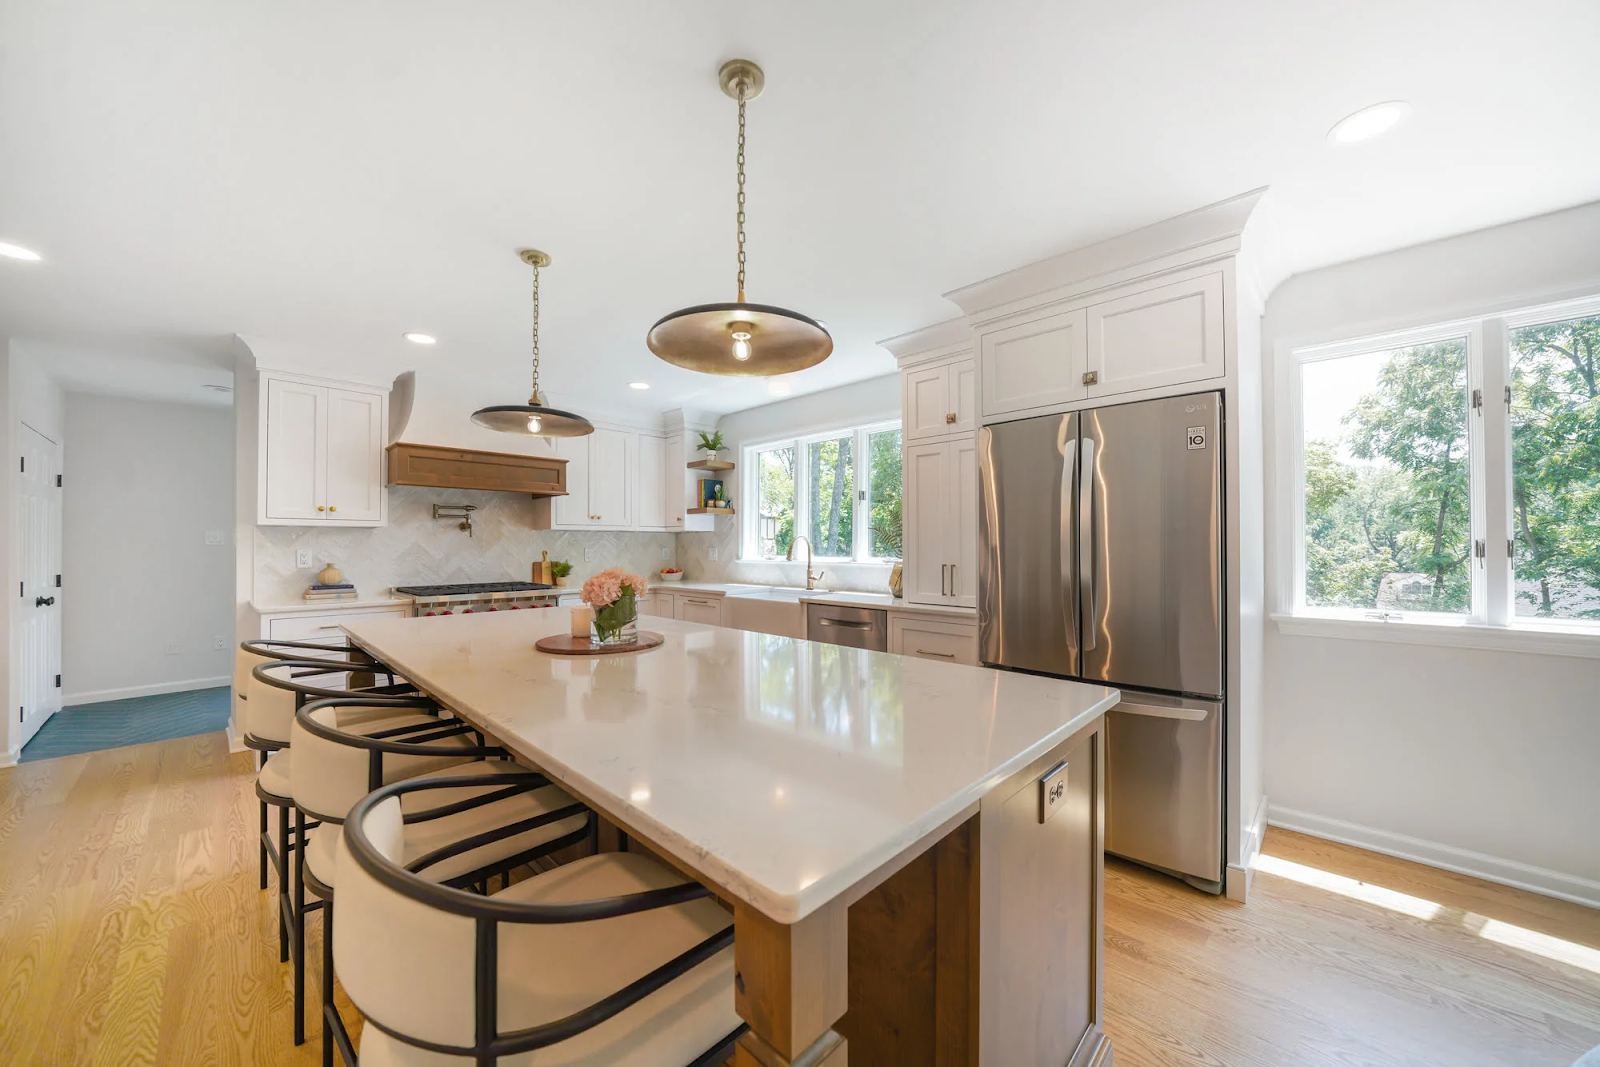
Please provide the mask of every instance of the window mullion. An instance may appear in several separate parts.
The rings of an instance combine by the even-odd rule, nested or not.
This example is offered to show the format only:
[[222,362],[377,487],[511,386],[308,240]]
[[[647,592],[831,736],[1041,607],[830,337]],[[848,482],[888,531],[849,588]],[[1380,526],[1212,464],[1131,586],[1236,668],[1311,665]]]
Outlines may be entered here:
[[852,516],[852,561],[858,562],[867,558],[870,547],[870,533],[866,528],[868,513],[866,496],[872,491],[867,481],[868,464],[866,458],[868,434],[865,429],[856,429],[853,435],[853,473],[851,498]]
[[1511,446],[1509,408],[1506,402],[1510,382],[1508,333],[1504,319],[1486,319],[1481,328],[1481,378],[1484,397],[1478,437],[1472,446],[1480,453],[1474,464],[1474,511],[1481,514],[1481,522],[1474,523],[1485,543],[1486,553],[1482,567],[1475,571],[1484,588],[1484,595],[1474,601],[1482,604],[1483,620],[1491,625],[1507,626],[1514,622],[1513,577],[1512,559],[1509,550],[1511,534]]
[[798,438],[793,442],[795,471],[793,482],[795,496],[794,507],[795,524],[794,537],[806,536],[809,544],[810,517],[806,505],[809,498],[809,477],[810,467],[807,441]]

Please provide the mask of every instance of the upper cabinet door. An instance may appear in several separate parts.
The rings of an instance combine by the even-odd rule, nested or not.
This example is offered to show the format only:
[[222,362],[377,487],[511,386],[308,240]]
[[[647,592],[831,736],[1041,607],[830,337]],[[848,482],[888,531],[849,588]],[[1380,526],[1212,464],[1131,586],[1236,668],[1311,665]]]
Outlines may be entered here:
[[594,434],[577,437],[552,439],[555,453],[568,461],[566,473],[567,495],[555,497],[553,501],[553,525],[558,528],[594,525],[589,497],[590,442]]
[[974,433],[977,427],[977,369],[975,360],[967,359],[947,365],[949,397],[949,405],[956,418],[954,422],[947,420],[946,433]]
[[1225,374],[1222,273],[1214,272],[1088,307],[1087,372],[1097,379],[1086,388],[1091,397],[1219,378]]
[[959,417],[950,404],[949,365],[907,369],[903,382],[903,417],[902,421],[903,441],[911,441],[940,436],[953,431],[951,415]]
[[666,497],[665,442],[663,438],[642,434],[637,437],[637,492],[636,497],[637,525],[646,528],[664,528],[668,526]]
[[628,454],[631,435],[621,431],[598,429],[589,435],[588,498],[590,521],[595,525],[627,527],[631,522],[629,503],[631,467]]
[[1077,309],[983,333],[980,342],[981,415],[989,416],[1078,400],[1086,395],[1084,384],[1086,310]]
[[386,435],[384,395],[376,393],[329,389],[327,393],[327,445],[326,518],[331,521],[375,523],[384,520],[384,439]]
[[264,452],[261,468],[263,480],[262,519],[316,522],[326,520],[326,448],[328,388],[273,378],[265,379],[266,393]]
[[940,443],[907,446],[903,452],[904,535],[903,594],[910,603],[938,604],[947,602],[950,558],[946,551],[948,519],[947,492],[949,445]]

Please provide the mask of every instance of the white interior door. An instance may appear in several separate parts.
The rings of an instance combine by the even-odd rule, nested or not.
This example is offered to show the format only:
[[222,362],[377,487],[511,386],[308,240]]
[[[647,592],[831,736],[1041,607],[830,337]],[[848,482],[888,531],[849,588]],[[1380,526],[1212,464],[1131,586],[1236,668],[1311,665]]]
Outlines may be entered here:
[[21,428],[19,543],[22,567],[22,589],[18,649],[20,744],[26,744],[48,717],[60,708],[61,618],[61,590],[57,585],[61,561],[61,490],[57,483],[61,470],[60,445],[24,424]]
[[267,435],[265,481],[265,516],[271,519],[326,520],[326,448],[328,390],[323,387],[270,378],[267,384]]
[[381,394],[329,388],[327,406],[327,517],[331,520],[375,522],[383,518],[383,494],[385,490],[383,471],[385,426],[384,399]]

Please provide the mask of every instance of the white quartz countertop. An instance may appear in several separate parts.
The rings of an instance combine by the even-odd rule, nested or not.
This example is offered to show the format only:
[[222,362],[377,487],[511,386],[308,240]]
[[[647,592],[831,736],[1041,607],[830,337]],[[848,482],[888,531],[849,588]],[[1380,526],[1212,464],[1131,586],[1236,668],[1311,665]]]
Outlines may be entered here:
[[569,609],[350,622],[345,628],[358,643],[544,771],[776,921],[794,923],[924,838],[1118,702],[1115,689],[658,618],[640,620],[666,642],[648,651],[592,657],[553,656],[533,649],[536,638],[569,629]]

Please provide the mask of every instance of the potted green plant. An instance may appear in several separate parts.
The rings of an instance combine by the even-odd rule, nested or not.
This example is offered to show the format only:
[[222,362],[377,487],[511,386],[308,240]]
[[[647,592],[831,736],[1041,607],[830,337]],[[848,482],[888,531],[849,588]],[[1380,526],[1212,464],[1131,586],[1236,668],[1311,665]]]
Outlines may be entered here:
[[571,574],[572,565],[569,561],[557,560],[550,563],[553,582],[556,587],[565,587],[567,577]]
[[724,439],[720,431],[716,431],[710,435],[703,431],[699,432],[699,447],[705,451],[705,458],[707,462],[715,462],[719,452],[724,446]]

